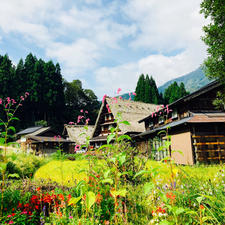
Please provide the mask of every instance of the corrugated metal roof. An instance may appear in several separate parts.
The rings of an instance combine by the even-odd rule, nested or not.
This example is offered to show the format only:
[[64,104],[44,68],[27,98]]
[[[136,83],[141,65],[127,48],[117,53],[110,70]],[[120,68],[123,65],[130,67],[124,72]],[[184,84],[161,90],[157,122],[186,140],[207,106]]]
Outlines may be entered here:
[[135,137],[148,135],[156,132],[159,131],[169,128],[175,127],[176,126],[181,125],[189,121],[192,117],[188,117],[181,119],[182,120],[175,121],[165,125],[152,130],[146,131],[140,134],[135,136]]
[[225,113],[199,113],[197,114],[193,114],[193,116],[188,123],[222,123],[220,122],[224,123],[225,121]]
[[33,135],[39,135],[49,130],[50,130],[51,127],[44,127],[40,128],[40,129],[36,131],[31,133]]
[[32,133],[42,128],[42,126],[38,126],[34,127],[26,128],[26,129],[21,131],[16,134],[18,135],[23,135]]
[[63,138],[59,138],[49,137],[41,136],[27,135],[26,137],[31,139],[38,143],[43,142],[55,142],[60,143],[65,142],[70,143],[74,141],[67,140]]

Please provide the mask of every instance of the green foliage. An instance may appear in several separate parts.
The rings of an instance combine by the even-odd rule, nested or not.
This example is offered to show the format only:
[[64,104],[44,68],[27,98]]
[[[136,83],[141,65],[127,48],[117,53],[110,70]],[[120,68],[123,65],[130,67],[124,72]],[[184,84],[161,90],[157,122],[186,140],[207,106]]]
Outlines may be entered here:
[[77,122],[76,118],[80,115],[80,110],[88,111],[88,114],[87,114],[90,119],[90,124],[94,124],[97,117],[98,112],[100,105],[99,101],[98,101],[97,97],[92,90],[88,89],[84,89],[82,88],[82,84],[80,80],[74,80],[71,82],[64,81],[64,85],[65,101],[67,107],[66,108],[66,117],[67,121],[71,121],[71,119],[75,121],[75,123]]
[[206,75],[210,78],[214,78],[218,79],[223,83],[225,83],[225,76],[224,78],[225,70],[225,26],[224,19],[225,5],[223,0],[203,0],[201,4],[201,12],[205,17],[210,19],[210,23],[203,28],[205,35],[202,39],[208,47],[207,51],[208,53],[208,58],[204,61]]
[[180,87],[177,83],[178,82],[176,82],[172,83],[165,91],[164,94],[164,98],[165,104],[169,104],[187,95],[188,94],[189,94],[186,90],[184,85],[181,81]]
[[[1,85],[0,94],[0,98],[4,98],[9,96],[17,101],[19,100],[20,96],[23,96],[25,92],[30,92],[29,99],[23,103],[23,107],[19,109],[16,115],[20,120],[20,122],[15,122],[16,129],[18,130],[32,126],[38,121],[46,121],[48,125],[60,130],[61,130],[64,124],[73,119],[77,118],[81,109],[89,110],[89,116],[91,123],[94,123],[99,107],[99,103],[96,96],[92,90],[89,89],[83,90],[81,81],[77,80],[73,82],[63,82],[60,65],[57,63],[55,64],[51,61],[46,62],[42,59],[38,59],[30,53],[23,62],[22,58],[16,66],[14,66],[8,56],[0,56],[0,81]],[[0,118],[4,119],[4,114],[0,111]]]
[[144,74],[141,74],[137,83],[136,89],[135,91],[136,95],[134,99],[135,101],[139,101],[147,103],[152,103],[156,104],[160,103],[160,98],[157,87],[155,81],[152,76],[149,79],[148,73],[145,78]]
[[161,92],[164,93],[166,88],[176,81],[179,86],[182,81],[185,85],[186,90],[191,93],[197,90],[206,85],[210,82],[208,78],[205,75],[201,67],[199,67],[199,68],[189,73],[179,77],[171,80],[167,82],[163,85],[158,88],[160,93]]

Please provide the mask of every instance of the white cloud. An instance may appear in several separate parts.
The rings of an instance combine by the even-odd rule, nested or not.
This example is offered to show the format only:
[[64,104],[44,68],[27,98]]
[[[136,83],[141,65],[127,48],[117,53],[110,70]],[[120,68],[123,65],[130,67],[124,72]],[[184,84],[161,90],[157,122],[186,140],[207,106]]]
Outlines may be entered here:
[[[80,0],[76,1],[70,0],[37,0],[12,0],[1,2],[0,13],[0,30],[2,38],[6,39],[4,34],[10,35],[15,33],[21,35],[21,42],[25,40],[28,43],[43,50],[45,56],[58,60],[61,66],[64,76],[70,80],[76,75],[76,78],[85,79],[87,72],[93,71],[93,79],[100,84],[94,89],[99,96],[106,93],[112,94],[119,87],[126,91],[134,91],[139,74],[143,73],[153,75],[158,85],[160,85],[172,78],[189,72],[197,68],[202,62],[206,54],[205,47],[200,39],[203,24],[207,22],[199,12],[199,7],[201,0],[191,0],[187,1],[175,0],[171,1],[165,0],[148,0],[110,1],[106,4],[99,0]],[[104,59],[110,65],[110,60],[114,63],[120,61],[113,59],[119,55],[121,60],[117,66],[104,66]],[[174,52],[179,52],[174,56],[169,56]],[[144,51],[145,56],[141,55]],[[154,55],[149,53],[154,52]]]
[[80,39],[71,44],[55,43],[50,46],[49,47],[46,52],[47,56],[51,58],[52,57],[56,58],[59,62],[63,63],[69,75],[74,75],[74,73],[80,73],[85,71],[96,66],[96,62],[95,61],[99,58],[99,54],[97,52],[97,46],[92,42],[86,39]]
[[202,27],[204,23],[203,15],[199,14],[201,0],[191,0],[187,1],[173,0],[174,1],[162,0],[161,1],[155,0],[148,1],[142,0],[130,0],[124,8],[124,12],[128,17],[131,20],[135,22],[138,28],[137,37],[130,45],[135,48],[142,47],[147,47],[153,50],[161,52],[168,52],[174,50],[178,48],[185,48],[190,45],[194,41],[200,41],[200,36],[202,33]]
[[105,93],[113,96],[118,87],[122,88],[123,92],[129,92],[134,91],[136,86],[139,75],[143,73],[146,74],[152,75],[156,82],[158,87],[167,81],[190,72],[198,68],[202,62],[204,55],[205,47],[202,43],[201,47],[201,51],[195,51],[196,46],[192,46],[192,48],[186,50],[181,53],[174,56],[167,56],[160,54],[150,55],[135,62],[121,65],[114,67],[104,67],[97,70],[95,72],[96,79],[99,85],[95,90],[100,99]]

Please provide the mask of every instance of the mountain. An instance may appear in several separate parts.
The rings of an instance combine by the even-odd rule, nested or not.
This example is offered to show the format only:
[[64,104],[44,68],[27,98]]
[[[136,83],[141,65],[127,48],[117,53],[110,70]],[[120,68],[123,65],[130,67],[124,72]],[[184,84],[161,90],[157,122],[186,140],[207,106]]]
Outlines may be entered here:
[[[167,87],[171,84],[176,81],[179,85],[182,81],[183,82],[187,91],[191,93],[210,83],[210,81],[204,74],[204,73],[200,67],[197,69],[187,74],[171,80],[167,82],[163,85],[158,88],[160,94],[161,91],[163,93]],[[120,96],[123,98],[128,100],[130,96],[129,97],[129,93],[126,93]],[[131,99],[134,100],[134,96],[132,95],[131,94]]]
[[159,92],[161,92],[163,93],[167,87],[171,84],[176,81],[179,85],[182,81],[184,83],[186,90],[190,92],[190,93],[195,91],[208,84],[210,81],[204,74],[204,73],[201,68],[199,68],[194,71],[182,76],[171,80],[167,82],[163,85],[158,88]]

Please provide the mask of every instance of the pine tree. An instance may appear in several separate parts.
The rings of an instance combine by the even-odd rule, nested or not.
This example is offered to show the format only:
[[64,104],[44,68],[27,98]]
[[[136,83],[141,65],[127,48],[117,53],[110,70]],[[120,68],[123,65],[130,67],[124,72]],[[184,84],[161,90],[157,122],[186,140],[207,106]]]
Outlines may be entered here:
[[144,74],[141,74],[138,80],[138,81],[135,92],[136,94],[135,99],[133,100],[138,101],[144,102],[145,94],[145,79]]
[[173,83],[165,90],[164,95],[165,104],[169,104],[187,95],[188,93],[185,88],[184,84],[182,83],[181,82],[180,86],[176,83],[178,82],[175,82]]
[[151,90],[151,94],[150,103],[157,104],[158,104],[159,99],[159,95],[157,87],[155,81],[151,75],[150,82]]
[[147,73],[145,80],[145,95],[144,102],[147,103],[151,103],[151,97],[152,91],[152,87],[150,83],[150,80],[148,75]]

